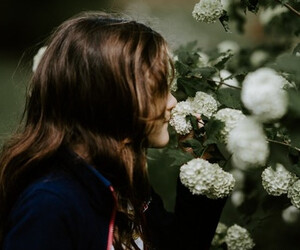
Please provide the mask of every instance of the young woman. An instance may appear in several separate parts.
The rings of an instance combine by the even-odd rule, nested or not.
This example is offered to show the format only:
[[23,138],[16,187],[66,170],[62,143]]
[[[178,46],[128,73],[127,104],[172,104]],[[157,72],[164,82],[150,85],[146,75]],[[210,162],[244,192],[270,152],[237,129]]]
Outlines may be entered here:
[[149,185],[146,163],[146,147],[164,147],[169,139],[167,128],[171,110],[176,104],[176,100],[169,92],[169,83],[173,73],[167,45],[162,36],[145,25],[132,21],[125,20],[102,13],[86,13],[68,20],[58,27],[49,40],[46,50],[32,78],[27,101],[23,129],[4,145],[0,161],[1,170],[0,209],[1,247],[6,250],[19,249],[38,250],[81,249],[85,250],[138,249],[208,249],[225,200],[210,200],[205,197],[193,195],[178,182],[175,213],[171,214],[164,209],[160,198]]

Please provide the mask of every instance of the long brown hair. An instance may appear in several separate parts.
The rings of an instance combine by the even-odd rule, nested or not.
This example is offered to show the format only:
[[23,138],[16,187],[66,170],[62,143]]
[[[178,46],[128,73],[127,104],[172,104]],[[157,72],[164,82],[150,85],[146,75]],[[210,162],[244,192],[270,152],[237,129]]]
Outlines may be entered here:
[[[149,198],[149,186],[146,165],[145,149],[147,145],[147,137],[153,128],[155,120],[163,118],[169,89],[168,84],[170,60],[166,43],[162,36],[143,24],[102,13],[85,13],[68,20],[58,27],[48,41],[46,50],[31,80],[25,112],[24,127],[4,145],[0,158],[0,220],[1,236],[3,237],[6,219],[20,192],[34,179],[35,173],[45,171],[40,163],[54,155],[61,146],[85,145],[91,163],[111,181],[118,194],[118,209],[121,219],[116,224],[114,243],[116,249],[127,248],[132,248],[132,230],[138,231],[146,243],[146,231],[142,211],[143,202]],[[133,216],[128,211],[128,204],[133,208]]]

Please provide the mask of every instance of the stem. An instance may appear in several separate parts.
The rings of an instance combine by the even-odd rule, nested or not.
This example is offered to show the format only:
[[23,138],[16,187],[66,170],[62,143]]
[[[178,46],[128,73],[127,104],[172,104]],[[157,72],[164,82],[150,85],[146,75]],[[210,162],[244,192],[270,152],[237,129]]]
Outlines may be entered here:
[[225,82],[208,79],[211,81],[215,81],[213,82],[219,83],[217,90],[218,89],[219,89],[221,85],[223,85],[233,88],[240,90],[243,89],[241,87],[233,86],[229,84],[226,84]]
[[278,2],[281,4],[282,4],[296,15],[300,17],[300,12],[295,9],[291,6],[289,4],[283,3],[279,0],[275,0]]
[[270,139],[267,139],[267,141],[278,144],[293,148],[294,149],[300,152],[300,149],[291,145],[290,144],[279,141],[274,140]]

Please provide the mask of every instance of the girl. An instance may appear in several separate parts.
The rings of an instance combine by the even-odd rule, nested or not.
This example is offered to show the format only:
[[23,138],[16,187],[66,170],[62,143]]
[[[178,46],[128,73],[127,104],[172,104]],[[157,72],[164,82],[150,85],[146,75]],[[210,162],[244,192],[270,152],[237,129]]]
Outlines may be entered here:
[[0,210],[1,245],[5,250],[20,249],[40,250],[79,249],[91,250],[132,249],[208,249],[225,200],[210,200],[205,197],[191,195],[188,190],[178,183],[175,213],[171,214],[164,209],[160,198],[149,185],[146,163],[146,147],[163,147],[168,143],[169,137],[167,129],[171,110],[176,104],[176,100],[169,92],[169,83],[173,73],[173,69],[166,42],[161,35],[144,25],[102,13],[86,13],[70,19],[59,26],[50,38],[45,52],[32,78],[25,113],[25,122],[22,130],[6,143],[2,150],[0,162],[1,169]]

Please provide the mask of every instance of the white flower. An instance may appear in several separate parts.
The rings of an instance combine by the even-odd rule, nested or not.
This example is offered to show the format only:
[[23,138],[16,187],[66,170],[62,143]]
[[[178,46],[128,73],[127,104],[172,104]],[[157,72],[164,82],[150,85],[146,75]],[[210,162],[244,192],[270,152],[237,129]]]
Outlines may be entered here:
[[224,10],[229,11],[230,6],[233,1],[234,0],[221,0],[222,5]]
[[177,133],[183,135],[187,134],[192,130],[192,126],[190,121],[186,119],[186,116],[193,113],[193,110],[190,101],[181,101],[183,102],[179,102],[173,109],[171,113],[170,125],[175,129]]
[[215,22],[222,16],[223,12],[223,8],[222,4],[220,0],[200,0],[200,2],[195,5],[193,10],[192,12],[192,16],[198,21],[204,22],[207,23],[213,23]]
[[218,246],[224,243],[225,241],[225,237],[227,230],[227,226],[224,224],[220,222],[219,222],[216,229],[214,237],[211,244],[214,246]]
[[204,92],[198,91],[195,96],[194,98],[189,97],[188,100],[191,101],[192,109],[193,107],[193,112],[197,114],[204,115],[209,118],[217,111],[218,105],[217,101],[210,95]]
[[224,53],[229,51],[233,53],[233,54],[237,54],[239,52],[240,48],[239,44],[237,42],[229,40],[225,40],[223,41],[217,45],[218,50],[220,53]]
[[237,122],[245,118],[246,116],[239,110],[237,110],[229,108],[223,108],[225,109],[220,109],[214,116],[214,118],[223,122],[224,122],[225,126],[221,132],[222,133],[221,136],[226,143],[227,143],[228,139],[228,135],[230,131],[236,127]]
[[225,236],[225,241],[229,250],[248,250],[252,249],[255,245],[249,233],[246,229],[234,224],[234,225],[228,228],[226,238]]
[[233,164],[240,169],[245,170],[249,167],[263,166],[266,162],[267,158],[269,154],[269,149],[267,141],[266,141],[264,132],[261,124],[254,119],[250,117],[246,117],[238,122],[235,128],[230,132],[228,136],[228,140],[227,149],[233,154],[232,157]]
[[38,50],[38,51],[36,55],[34,56],[33,61],[32,71],[35,72],[42,57],[47,48],[46,46],[42,47]]
[[278,196],[282,195],[287,193],[290,186],[298,179],[296,175],[286,170],[283,165],[282,165],[278,163],[276,164],[276,168],[275,172],[271,167],[266,168],[262,173],[262,185],[269,195]]
[[268,59],[269,55],[268,53],[262,50],[257,50],[253,52],[250,57],[250,63],[255,67],[257,67],[261,65]]
[[193,194],[205,195],[209,198],[213,199],[222,198],[228,195],[232,190],[234,186],[235,182],[234,178],[231,174],[224,171],[220,168],[218,164],[212,164],[207,161],[203,159],[198,158],[192,160],[180,167],[180,179],[183,185],[187,187]]
[[268,24],[273,18],[282,14],[283,13],[288,12],[288,9],[285,7],[281,5],[278,5],[274,8],[272,8],[270,7],[263,10],[259,13],[259,18],[260,22],[264,25]]
[[203,52],[197,52],[198,56],[199,54],[199,59],[197,65],[199,67],[204,67],[209,66],[209,59],[208,55]]
[[294,183],[289,189],[288,192],[288,198],[290,198],[292,204],[299,209],[300,209],[300,180],[299,180],[295,182]]
[[245,194],[241,191],[234,191],[231,195],[231,200],[232,204],[236,207],[238,207],[244,202],[245,198]]
[[244,186],[245,179],[245,175],[244,172],[239,169],[235,168],[236,169],[232,169],[230,172],[233,176],[236,181],[236,183],[235,188],[238,189],[242,189]]
[[[235,78],[231,78],[227,79],[225,78],[227,78],[232,75],[229,71],[225,70],[221,70],[220,72],[220,76],[214,76],[212,79],[217,82],[216,83],[218,86],[222,80],[224,82],[226,85],[223,84],[221,87],[222,88],[230,87],[231,86],[235,87],[239,87],[239,83],[238,82]],[[227,80],[223,80],[223,79],[225,79]]]
[[179,102],[173,109],[171,113],[170,125],[173,126],[177,133],[183,135],[188,134],[192,130],[192,126],[190,121],[186,119],[186,115],[193,115],[197,114],[201,116],[201,115],[205,115],[206,117],[210,118],[217,109],[218,105],[215,99],[211,96],[203,92],[197,92],[195,97],[190,97],[185,101]]
[[296,222],[299,218],[300,214],[300,210],[294,206],[289,206],[289,207],[283,210],[282,213],[282,218],[286,223],[291,224]]
[[245,77],[241,94],[241,98],[246,108],[248,108],[257,118],[263,122],[281,118],[285,114],[287,110],[288,104],[288,97],[286,91],[282,89],[286,82],[284,78],[278,75],[277,72],[272,69],[268,68],[260,68],[254,72],[250,73]]

